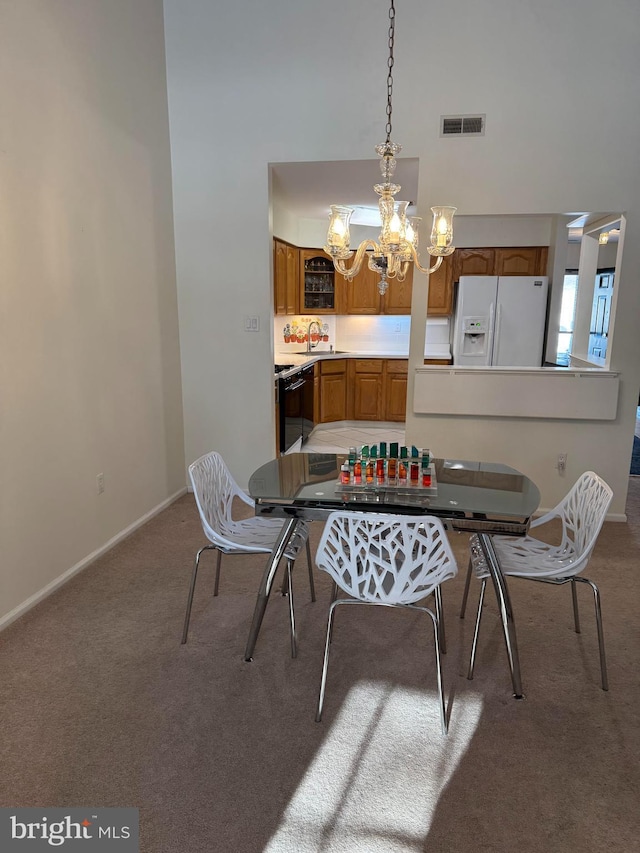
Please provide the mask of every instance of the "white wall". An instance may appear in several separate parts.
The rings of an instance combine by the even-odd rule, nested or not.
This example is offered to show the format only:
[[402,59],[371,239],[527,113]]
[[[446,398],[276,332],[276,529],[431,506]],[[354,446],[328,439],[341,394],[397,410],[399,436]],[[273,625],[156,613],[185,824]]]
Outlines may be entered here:
[[[624,0],[571,0],[513,4],[512,0],[457,0],[441,13],[419,0],[406,0],[397,13],[394,88],[394,138],[403,145],[403,156],[420,158],[418,211],[441,201],[457,205],[460,216],[617,211],[629,214],[625,258],[619,281],[619,313],[610,367],[624,373],[619,418],[611,425],[546,424],[433,422],[409,416],[408,438],[457,456],[474,451],[488,458],[515,462],[539,482],[546,505],[563,486],[542,453],[560,446],[569,453],[569,476],[595,464],[615,489],[614,512],[623,511],[640,373],[640,341],[633,327],[640,310],[636,269],[640,268],[639,174],[637,160],[640,114],[633,109],[640,68],[637,35],[640,24],[640,6]],[[366,159],[385,135],[387,3],[364,0],[262,4],[240,0],[223,8],[207,0],[165,0],[187,461],[214,447],[223,452],[241,483],[272,452],[274,434],[271,371],[273,323],[263,321],[259,335],[242,332],[245,313],[271,319],[271,273],[268,162]],[[440,114],[486,113],[486,136],[466,139],[439,138]],[[414,286],[413,316],[426,316],[426,283]],[[424,347],[424,331],[412,323],[412,363],[417,364]]]
[[[11,620],[29,600],[179,490],[185,483],[162,6],[161,0],[18,0],[0,3],[0,67],[3,81],[0,99],[0,385],[2,392],[0,423],[1,506],[0,511],[0,625]],[[105,493],[97,495],[96,474],[104,473]]]

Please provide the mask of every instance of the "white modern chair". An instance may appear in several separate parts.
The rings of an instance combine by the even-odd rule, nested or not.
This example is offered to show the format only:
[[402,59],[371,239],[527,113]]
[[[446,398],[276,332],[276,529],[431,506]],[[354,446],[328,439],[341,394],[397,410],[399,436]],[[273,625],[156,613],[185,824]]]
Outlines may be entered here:
[[[193,462],[188,469],[203,530],[210,544],[204,546],[196,553],[189,592],[182,638],[182,644],[186,643],[200,558],[205,549],[218,551],[214,590],[214,596],[218,596],[221,559],[223,554],[230,555],[261,553],[270,553],[283,527],[284,521],[253,516],[237,520],[233,518],[233,499],[237,498],[253,509],[256,504],[236,483],[220,455],[216,452],[210,452]],[[286,582],[283,586],[283,591],[288,590],[292,657],[296,657],[297,646],[291,575],[292,566],[302,547],[306,547],[310,588],[312,601],[316,601],[313,574],[313,566],[308,538],[308,528],[304,522],[299,522],[284,554],[286,562]]]
[[[330,575],[335,583],[329,611],[322,676],[316,721],[321,720],[325,692],[334,613],[339,604],[366,604],[409,608],[427,613],[433,621],[441,722],[443,733],[447,732],[440,654],[442,607],[440,584],[457,574],[457,565],[441,521],[432,516],[413,516],[350,512],[330,513],[317,550],[316,565]],[[433,593],[436,601],[436,612],[416,603]],[[338,587],[351,597],[337,599]]]
[[[554,519],[560,519],[562,524],[562,537],[559,545],[551,545],[529,535],[518,538],[493,535],[492,540],[501,569],[505,576],[517,577],[559,585],[571,583],[575,631],[580,634],[580,627],[576,589],[576,581],[588,584],[594,593],[595,610],[600,659],[602,690],[608,690],[607,672],[599,590],[595,583],[579,575],[587,566],[613,496],[611,487],[594,472],[589,471],[582,474],[564,499],[552,510],[531,522],[530,529],[537,528]],[[470,536],[470,559],[460,615],[464,617],[471,571],[482,581],[481,586],[469,667],[468,678],[472,679],[487,579],[489,573],[477,535]]]

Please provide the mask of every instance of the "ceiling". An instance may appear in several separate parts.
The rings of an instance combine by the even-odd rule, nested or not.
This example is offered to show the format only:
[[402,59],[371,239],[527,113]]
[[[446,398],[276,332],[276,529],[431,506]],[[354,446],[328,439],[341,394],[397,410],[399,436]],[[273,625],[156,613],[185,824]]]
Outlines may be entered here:
[[[303,219],[328,219],[330,204],[341,204],[356,208],[351,220],[352,224],[379,225],[380,220],[370,221],[372,211],[376,217],[378,197],[373,188],[374,184],[382,182],[379,159],[368,160],[307,162],[271,164],[273,197],[295,217]],[[418,189],[418,158],[398,158],[394,181],[402,187],[396,198],[415,203]]]
[[[382,182],[379,159],[362,160],[271,163],[273,202],[283,206],[289,214],[298,219],[328,220],[330,204],[341,204],[355,208],[351,224],[379,226],[380,222],[377,205],[378,197],[373,188],[374,184]],[[596,234],[606,230],[612,243],[618,239],[620,222],[618,214],[576,212],[565,214],[571,218],[568,224],[568,242],[580,242],[584,233]],[[419,162],[418,158],[398,158],[394,181],[402,186],[397,198],[413,202],[408,211],[415,215],[415,202],[418,190]]]

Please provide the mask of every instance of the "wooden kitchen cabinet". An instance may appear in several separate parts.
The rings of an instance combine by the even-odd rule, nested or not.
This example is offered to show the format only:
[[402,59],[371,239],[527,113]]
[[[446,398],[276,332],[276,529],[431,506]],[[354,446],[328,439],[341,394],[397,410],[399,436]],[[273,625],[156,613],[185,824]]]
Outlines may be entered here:
[[408,372],[408,360],[395,359],[386,361],[383,397],[384,402],[383,421],[405,422],[406,417],[407,382]]
[[[379,276],[370,270],[365,260],[359,274],[350,282],[335,271],[331,258],[321,249],[299,249],[281,240],[274,239],[274,297],[276,314],[325,313],[363,315],[411,315],[414,268],[409,268],[405,282],[391,280],[386,293],[381,296],[378,290]],[[430,276],[427,316],[444,317],[453,315],[454,284],[463,275],[547,275],[548,246],[510,247],[458,248],[452,255],[445,257],[439,269]],[[424,257],[424,261],[433,265],[433,258]]]
[[364,359],[329,359],[320,361],[316,367],[315,388],[315,422],[322,423],[349,420],[404,422],[406,414],[408,359]]
[[298,248],[278,239],[274,239],[273,251],[274,267],[274,310],[276,315],[294,315],[299,313],[299,252]]
[[457,249],[453,255],[453,280],[458,281],[461,275],[547,275],[548,246],[533,246],[531,247],[502,247],[466,249]]
[[348,362],[348,396],[347,415],[348,419],[380,421],[383,417],[384,393],[384,359],[353,359]]
[[348,420],[382,421],[405,422],[406,413],[408,359],[353,359],[348,362],[347,415]]
[[411,315],[411,310],[414,268],[411,265],[404,281],[399,281],[395,279],[390,280],[388,289],[382,298],[382,313],[390,315]]
[[455,252],[454,255],[444,257],[439,269],[429,276],[429,292],[428,299],[427,316],[450,316],[453,312],[453,271]]
[[409,268],[405,280],[401,282],[394,278],[389,280],[387,292],[382,296],[379,292],[378,287],[380,276],[368,268],[365,261],[365,265],[351,283],[345,280],[345,313],[349,314],[372,315],[388,314],[393,315],[407,315],[411,313],[413,269]]
[[347,411],[347,372],[345,359],[333,359],[320,362],[320,374],[318,422],[322,423],[345,420]]
[[381,296],[378,290],[379,275],[369,269],[365,258],[361,269],[351,282],[338,275],[341,280],[344,297],[342,301],[344,313],[348,314],[371,315],[381,314]]
[[311,312],[315,314],[330,313],[336,313],[337,306],[336,297],[336,274],[332,259],[320,249],[299,249],[299,305],[300,313],[307,313]]
[[509,248],[495,248],[495,274],[507,276],[520,275],[547,275],[547,267],[548,247],[544,246],[537,247]]
[[492,248],[478,248],[456,249],[452,257],[454,258],[453,273],[454,280],[458,281],[461,275],[495,275],[495,250]]

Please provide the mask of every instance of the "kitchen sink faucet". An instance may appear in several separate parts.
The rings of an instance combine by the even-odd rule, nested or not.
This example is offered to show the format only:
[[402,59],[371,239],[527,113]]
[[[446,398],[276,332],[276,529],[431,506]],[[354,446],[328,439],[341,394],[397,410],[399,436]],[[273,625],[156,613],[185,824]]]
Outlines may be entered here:
[[[307,352],[311,352],[315,348],[316,348],[321,339],[322,335],[322,327],[317,321],[313,321],[309,323],[307,331]],[[311,335],[312,327],[315,327],[318,336],[316,342],[312,344],[311,339]]]

